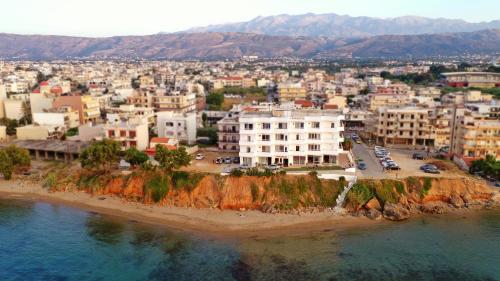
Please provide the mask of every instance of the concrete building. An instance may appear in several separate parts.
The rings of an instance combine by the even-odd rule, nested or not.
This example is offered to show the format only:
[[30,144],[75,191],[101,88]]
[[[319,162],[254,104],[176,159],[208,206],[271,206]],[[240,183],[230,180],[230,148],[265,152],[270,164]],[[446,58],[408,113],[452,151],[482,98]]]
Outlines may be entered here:
[[72,109],[72,108],[68,106],[66,107],[61,107],[57,109],[50,110],[46,112],[36,112],[32,114],[34,124],[40,125],[55,126],[60,128],[64,131],[71,128],[75,128],[79,126],[79,116],[78,112]]
[[178,113],[170,111],[163,112],[157,112],[157,119],[158,137],[165,137],[171,139],[175,139],[181,142],[185,142],[190,145],[196,143],[196,128],[197,130],[196,113],[194,112],[182,113]]
[[280,83],[278,86],[278,91],[280,103],[293,101],[297,99],[306,99],[307,95],[307,92],[305,87],[300,83]]
[[344,129],[343,125],[344,115],[335,110],[288,110],[277,109],[267,112],[258,112],[246,111],[241,114],[239,118],[240,135],[239,142],[240,150],[239,154],[241,163],[251,166],[278,164],[285,166],[323,165],[337,165],[341,162],[339,158],[345,153],[342,147]]
[[3,101],[5,113],[5,117],[9,119],[13,119],[18,120],[22,119],[24,116],[24,101],[19,99],[8,99]]
[[40,140],[57,139],[62,136],[63,132],[61,129],[56,126],[40,125],[29,125],[16,128],[16,136],[18,140]]
[[465,169],[472,161],[482,158],[489,154],[495,156],[497,160],[500,160],[500,120],[498,117],[473,111],[465,107],[458,107],[455,112],[451,146],[450,151],[457,163]]
[[240,111],[229,111],[224,118],[217,122],[218,132],[218,146],[219,150],[223,151],[238,152],[240,151],[239,144],[240,129],[239,124],[239,117]]
[[369,94],[367,98],[363,103],[364,107],[371,111],[375,111],[381,107],[388,107],[403,106],[407,105],[410,101],[410,97],[408,95],[394,94]]
[[500,73],[482,72],[451,72],[449,73],[442,73],[442,75],[445,79],[448,86],[453,87],[476,87],[485,88],[500,87]]
[[376,123],[373,130],[375,142],[380,145],[392,147],[413,148],[418,148],[422,149],[435,147],[435,138],[434,129],[430,119],[433,111],[428,109],[413,107],[404,107],[402,108],[378,108],[376,115]]
[[149,143],[149,134],[148,125],[145,123],[118,122],[116,123],[108,123],[103,126],[104,133],[104,137],[110,139],[117,141],[121,144],[123,150],[133,147],[137,148],[139,150],[144,150],[148,147]]
[[67,107],[71,107],[73,110],[78,111],[80,124],[84,124],[90,122],[96,123],[101,117],[100,106],[99,102],[96,98],[91,96],[72,95],[70,96],[61,96],[54,100],[53,104],[53,108]]
[[182,94],[178,92],[173,92],[175,93],[170,93],[162,95],[155,95],[153,99],[154,106],[157,111],[172,111],[180,113],[184,113],[188,112],[195,111],[197,102],[196,99],[196,95],[187,93]]

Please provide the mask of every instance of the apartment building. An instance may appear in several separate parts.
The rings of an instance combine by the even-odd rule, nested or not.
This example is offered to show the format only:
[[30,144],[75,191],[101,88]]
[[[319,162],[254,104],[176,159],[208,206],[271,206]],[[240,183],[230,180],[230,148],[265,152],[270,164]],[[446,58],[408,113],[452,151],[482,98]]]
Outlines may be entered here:
[[500,87],[500,73],[480,72],[451,72],[449,73],[442,73],[442,75],[445,79],[448,86],[453,87],[478,87],[485,88]]
[[391,147],[418,148],[422,149],[434,147],[435,143],[435,133],[433,124],[431,122],[431,117],[433,113],[433,109],[429,109],[414,107],[405,107],[401,108],[379,108],[376,113],[376,120],[373,129],[373,138],[378,144]]
[[84,124],[90,122],[96,123],[101,117],[100,106],[99,100],[96,98],[91,96],[71,95],[69,96],[60,96],[55,99],[53,103],[53,108],[57,109],[63,107],[70,107],[74,110],[79,112],[79,118],[80,124]]
[[181,113],[170,111],[163,112],[157,112],[157,120],[158,136],[176,140],[184,142],[190,145],[196,143],[196,128],[197,130],[196,121],[196,113],[194,112]]
[[3,101],[4,109],[4,114],[6,118],[11,119],[19,120],[23,118],[24,116],[24,111],[25,101],[20,99],[8,99]]
[[239,117],[240,111],[229,111],[224,118],[217,122],[218,132],[218,148],[223,151],[238,152],[240,151],[239,144],[240,131],[239,122]]
[[122,150],[125,150],[134,147],[140,150],[144,150],[148,147],[149,143],[149,134],[148,125],[144,123],[124,122],[117,122],[115,123],[106,123],[103,127],[104,133],[104,137],[110,139],[117,141],[121,144]]
[[394,94],[369,94],[363,102],[364,107],[371,111],[375,111],[379,108],[384,107],[391,107],[402,106],[406,105],[410,102],[410,98],[408,95]]
[[151,125],[156,123],[154,108],[138,107],[131,105],[125,104],[118,107],[111,107],[107,109],[106,119],[110,122],[121,120],[138,119],[145,123],[151,124]]
[[172,111],[180,113],[184,113],[194,111],[196,110],[197,101],[196,100],[196,95],[193,93],[189,93],[171,92],[173,93],[159,94],[155,95],[153,100],[154,106],[157,111]]
[[306,99],[307,95],[307,93],[306,88],[302,86],[302,83],[280,83],[278,86],[278,91],[280,103],[293,101],[297,99]]
[[342,146],[344,129],[343,125],[344,115],[336,110],[300,110],[274,109],[270,111],[243,111],[239,117],[240,136],[239,141],[240,150],[239,154],[241,163],[251,166],[256,166],[274,164],[279,164],[286,166],[318,165],[322,164],[329,165],[339,164],[339,156],[344,153]]
[[133,94],[126,96],[127,104],[136,106],[137,107],[153,108],[153,95],[150,91],[144,90],[137,90],[139,91],[135,91]]
[[[467,167],[474,160],[484,157],[489,154],[495,156],[497,160],[500,160],[500,117],[478,112],[465,107],[460,107],[455,110],[452,138],[450,150],[456,162],[463,167]],[[496,111],[498,108],[492,110]]]
[[56,126],[60,128],[65,131],[70,128],[75,128],[79,126],[79,113],[68,106],[64,107],[61,107],[57,109],[52,109],[45,112],[36,112],[32,113],[33,121],[34,124],[52,126]]

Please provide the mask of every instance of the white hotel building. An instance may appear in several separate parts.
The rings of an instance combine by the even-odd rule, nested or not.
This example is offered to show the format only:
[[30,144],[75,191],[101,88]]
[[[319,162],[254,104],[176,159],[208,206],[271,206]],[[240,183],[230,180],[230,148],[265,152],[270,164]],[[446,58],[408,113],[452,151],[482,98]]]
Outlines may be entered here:
[[344,115],[339,110],[292,110],[276,109],[271,111],[261,112],[243,112],[239,119],[240,135],[239,144],[240,148],[239,153],[241,163],[251,166],[278,164],[285,166],[326,165],[334,165],[339,164],[339,155],[346,153],[342,148],[344,127],[343,126]]

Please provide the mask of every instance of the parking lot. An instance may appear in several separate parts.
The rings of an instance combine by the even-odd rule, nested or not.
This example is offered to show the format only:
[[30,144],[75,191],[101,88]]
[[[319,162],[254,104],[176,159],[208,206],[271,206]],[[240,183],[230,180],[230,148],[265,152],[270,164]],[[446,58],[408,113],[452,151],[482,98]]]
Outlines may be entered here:
[[198,160],[194,159],[196,155],[193,155],[193,159],[190,166],[184,168],[181,170],[189,171],[193,171],[211,173],[221,173],[225,168],[232,167],[238,167],[240,164],[216,164],[215,161],[217,157],[238,157],[238,152],[232,153],[228,152],[210,151],[201,149],[198,153],[202,153],[204,157],[202,160]]
[[361,144],[353,143],[353,153],[356,158],[361,158],[366,164],[366,170],[357,169],[357,176],[364,178],[403,178],[411,176],[448,177],[462,177],[468,175],[450,162],[449,166],[452,168],[445,171],[441,170],[439,174],[434,174],[426,173],[420,170],[421,166],[430,162],[432,159],[422,160],[416,160],[412,159],[413,153],[422,151],[385,148],[389,153],[393,161],[397,163],[401,169],[399,170],[384,170],[378,159],[375,155],[373,147],[368,147],[365,143]]

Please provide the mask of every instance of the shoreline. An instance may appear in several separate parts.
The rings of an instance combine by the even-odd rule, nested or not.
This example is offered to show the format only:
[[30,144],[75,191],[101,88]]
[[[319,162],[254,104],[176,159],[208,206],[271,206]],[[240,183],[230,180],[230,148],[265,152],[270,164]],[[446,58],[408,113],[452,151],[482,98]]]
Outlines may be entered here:
[[126,220],[142,223],[162,226],[177,230],[221,236],[271,236],[283,234],[298,234],[336,229],[341,230],[359,227],[365,227],[382,224],[384,220],[374,221],[364,217],[356,217],[348,215],[339,215],[331,211],[326,212],[308,213],[300,215],[286,214],[270,214],[254,210],[241,211],[213,209],[204,209],[151,205],[129,201],[112,195],[94,196],[84,192],[49,192],[40,186],[14,181],[0,181],[0,199],[10,199],[57,204],[90,212],[94,212]]

